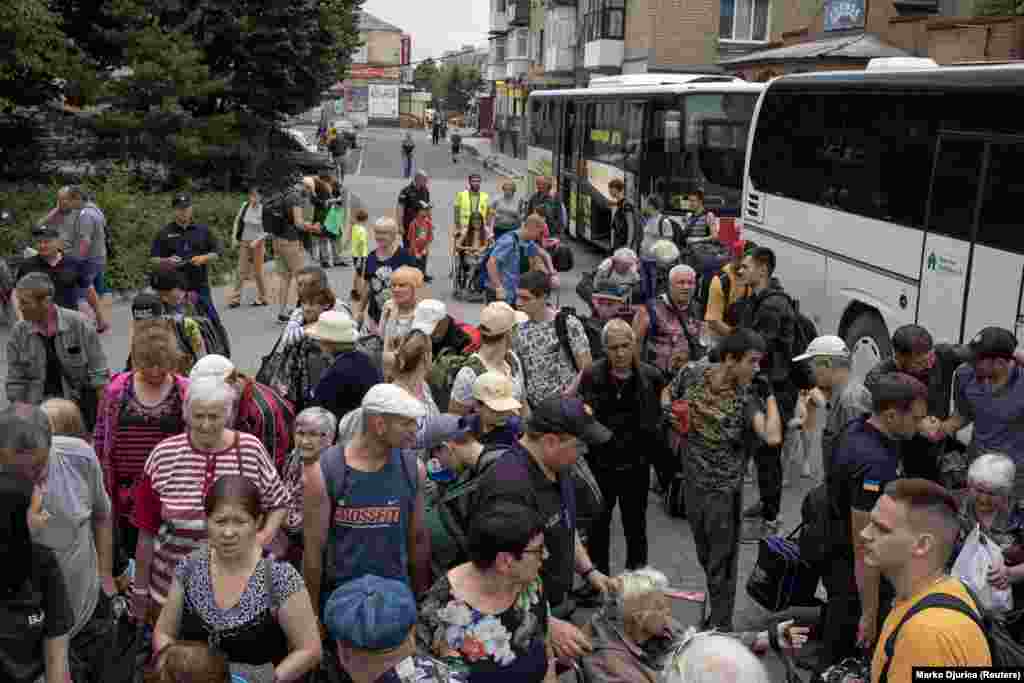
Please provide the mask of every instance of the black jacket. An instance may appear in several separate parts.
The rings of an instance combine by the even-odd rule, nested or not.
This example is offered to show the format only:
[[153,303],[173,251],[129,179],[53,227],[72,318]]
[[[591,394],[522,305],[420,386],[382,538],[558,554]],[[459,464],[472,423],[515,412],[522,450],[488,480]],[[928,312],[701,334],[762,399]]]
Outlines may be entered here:
[[581,377],[578,393],[580,397],[593,411],[595,419],[613,432],[613,437],[608,443],[591,449],[591,455],[588,459],[592,466],[616,468],[646,463],[651,449],[657,447],[660,442],[661,406],[660,398],[665,382],[663,374],[655,367],[646,363],[634,363],[632,376],[621,387],[611,376],[610,364],[606,358],[595,362]]
[[743,302],[742,309],[739,314],[740,326],[754,330],[761,335],[767,346],[767,351],[761,365],[761,372],[771,381],[777,392],[782,388],[789,388],[792,358],[804,351],[793,349],[795,335],[796,313],[777,278],[772,278],[768,287],[760,292],[749,297]]

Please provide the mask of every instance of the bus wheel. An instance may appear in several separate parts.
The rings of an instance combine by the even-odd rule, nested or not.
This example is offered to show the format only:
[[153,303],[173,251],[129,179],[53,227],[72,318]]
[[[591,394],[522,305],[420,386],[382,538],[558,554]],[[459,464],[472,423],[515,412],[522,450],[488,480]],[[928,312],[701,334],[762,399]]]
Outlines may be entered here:
[[873,367],[883,360],[892,356],[892,348],[889,334],[886,325],[878,314],[873,311],[866,311],[857,316],[849,328],[846,335],[846,343],[851,352],[852,362],[852,375],[862,380]]

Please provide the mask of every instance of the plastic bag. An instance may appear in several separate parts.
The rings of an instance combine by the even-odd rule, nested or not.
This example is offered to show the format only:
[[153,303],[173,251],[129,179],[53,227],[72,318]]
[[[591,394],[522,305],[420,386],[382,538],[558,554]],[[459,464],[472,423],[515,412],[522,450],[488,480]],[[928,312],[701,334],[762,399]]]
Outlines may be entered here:
[[1002,549],[980,531],[980,526],[976,524],[974,528],[965,540],[952,569],[951,574],[960,578],[971,587],[985,608],[996,613],[1005,613],[1014,609],[1011,589],[995,589],[987,578],[991,568],[1001,568],[1004,564]]
[[344,211],[341,207],[334,206],[329,210],[324,223],[324,229],[330,234],[335,237],[339,236],[342,227],[344,223]]

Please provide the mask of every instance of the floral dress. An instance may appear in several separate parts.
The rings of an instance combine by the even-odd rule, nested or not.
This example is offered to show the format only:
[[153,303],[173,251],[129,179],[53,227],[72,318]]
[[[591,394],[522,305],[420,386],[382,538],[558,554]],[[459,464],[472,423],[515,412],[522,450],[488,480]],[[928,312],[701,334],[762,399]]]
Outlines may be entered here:
[[548,606],[541,579],[537,578],[519,594],[515,602],[508,610],[496,615],[485,614],[453,595],[452,587],[447,574],[434,583],[421,607],[417,635],[419,649],[439,657],[455,668],[469,673],[469,683],[488,683],[514,680],[518,683],[539,683],[544,680],[548,664],[546,649]]

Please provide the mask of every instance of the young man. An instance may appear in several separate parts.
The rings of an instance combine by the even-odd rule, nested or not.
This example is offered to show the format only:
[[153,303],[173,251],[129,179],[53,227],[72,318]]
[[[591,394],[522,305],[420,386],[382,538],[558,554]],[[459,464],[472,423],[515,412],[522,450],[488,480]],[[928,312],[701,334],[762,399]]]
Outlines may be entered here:
[[691,192],[688,197],[688,211],[686,219],[686,226],[690,231],[691,237],[718,239],[718,220],[714,213],[704,206],[705,196],[702,190],[697,189]]
[[750,287],[742,280],[743,258],[757,248],[753,242],[741,240],[732,245],[734,260],[723,266],[720,273],[713,276],[709,284],[704,319],[707,325],[709,336],[714,343],[731,334],[738,322],[738,304],[750,294]]
[[[891,338],[894,357],[880,361],[866,376],[864,383],[869,391],[878,377],[893,372],[902,372],[913,376],[928,387],[929,416],[939,421],[949,419],[954,372],[961,364],[970,360],[970,354],[965,346],[944,343],[934,344],[931,334],[923,327],[911,324],[897,328]],[[914,478],[923,478],[950,485],[963,486],[966,473],[967,459],[956,453],[951,458],[950,467],[945,466],[946,454],[960,451],[961,447],[953,437],[931,439],[918,435],[903,446],[904,476]]]
[[220,318],[213,301],[208,272],[208,264],[219,257],[221,247],[213,232],[207,225],[193,222],[192,197],[186,193],[179,193],[172,199],[172,207],[175,212],[175,220],[167,225],[158,232],[152,244],[150,262],[160,269],[180,269],[185,277],[187,291],[194,300],[197,309],[201,315],[220,325]]
[[468,189],[458,192],[455,199],[453,223],[455,227],[455,233],[461,233],[468,227],[470,216],[474,213],[479,213],[482,217],[485,225],[489,224],[490,198],[488,193],[481,191],[481,176],[475,173],[468,176]]
[[[887,577],[895,588],[895,602],[882,628],[871,664],[872,683],[911,681],[913,667],[938,667],[944,669],[991,666],[992,660],[986,636],[971,617],[950,609],[936,607],[924,608],[907,618],[916,605],[934,595],[961,602],[966,609],[977,612],[978,608],[959,579],[948,576],[946,569],[954,551],[958,532],[958,507],[956,498],[941,486],[923,479],[902,479],[886,485],[883,494],[872,508],[868,522],[861,534],[865,565]],[[885,644],[898,628],[891,659],[887,654]]]
[[531,408],[549,397],[563,395],[573,384],[578,372],[584,371],[592,365],[592,355],[588,339],[582,323],[574,316],[565,317],[569,348],[565,348],[557,333],[556,313],[547,305],[547,298],[550,292],[549,280],[545,274],[534,271],[523,275],[518,287],[519,310],[528,315],[528,320],[520,324],[514,329],[512,347],[522,362],[526,377],[527,400]]
[[625,197],[625,182],[619,178],[614,178],[607,184],[613,209],[613,214],[611,218],[611,240],[613,250],[622,247],[631,248],[636,254],[640,252],[643,234],[639,220],[634,207]]
[[274,235],[273,247],[276,257],[280,279],[279,291],[280,307],[277,321],[283,325],[289,322],[288,308],[292,280],[297,281],[298,274],[306,262],[306,252],[303,246],[303,235],[319,233],[321,229],[320,223],[307,222],[306,217],[313,218],[313,206],[312,199],[315,192],[315,180],[311,177],[304,177],[300,183],[291,188],[282,200],[284,216],[283,224],[279,233]]
[[[772,385],[772,391],[777,400],[782,424],[786,425],[793,416],[799,391],[791,378],[791,362],[798,351],[793,348],[796,319],[796,313],[774,274],[776,265],[775,252],[765,247],[759,247],[743,259],[743,281],[752,289],[740,319],[740,326],[754,331],[762,337],[766,345],[765,354],[759,370]],[[782,443],[775,445],[761,443],[754,449],[754,459],[757,471],[760,502],[744,511],[744,517],[761,521],[749,529],[744,538],[744,542],[753,543],[776,532],[779,526],[778,514],[781,506],[782,484]]]
[[496,243],[485,265],[487,272],[487,293],[488,301],[503,301],[515,307],[517,292],[521,275],[531,270],[544,270],[539,243],[543,236],[544,220],[536,215],[527,218],[520,229],[505,234]]
[[826,335],[814,339],[800,356],[793,358],[793,363],[806,362],[811,365],[815,384],[812,394],[815,403],[824,406],[825,410],[822,438],[822,451],[823,471],[826,479],[834,459],[839,436],[848,423],[871,412],[871,395],[861,382],[850,377],[851,355],[844,341],[836,336]]
[[51,279],[42,273],[32,272],[18,280],[15,292],[23,319],[14,325],[7,343],[6,398],[11,403],[27,403],[37,405],[47,398],[58,397],[75,401],[81,408],[89,430],[94,427],[97,403],[110,376],[108,363],[96,331],[81,313],[58,306],[54,301],[54,289]]
[[[546,522],[544,532],[545,546],[549,555],[540,571],[551,609],[558,612],[572,586],[574,574],[578,573],[596,589],[605,593],[609,588],[609,577],[596,569],[577,533],[574,486],[571,470],[578,456],[580,441],[590,446],[599,446],[611,439],[612,433],[595,420],[588,407],[579,399],[554,397],[544,401],[533,410],[527,422],[525,435],[482,474],[470,504],[470,510],[484,510],[491,501],[500,500],[519,502],[538,511]],[[550,616],[549,625],[552,646],[557,657],[576,659],[590,650],[590,642],[574,624]]]
[[[322,454],[319,468],[304,476],[304,576],[314,608],[319,612],[322,594],[321,577],[326,578],[323,594],[328,595],[336,587],[368,575],[395,580],[422,594],[429,586],[429,534],[424,525],[424,490],[426,475],[425,466],[413,458],[415,471],[410,471],[410,458],[401,451],[416,444],[417,420],[426,415],[422,402],[394,384],[377,384],[367,393],[362,402],[363,416],[362,430],[352,441],[340,443]],[[324,577],[325,550],[328,557],[328,574]]]
[[1018,345],[1016,337],[1008,330],[997,327],[987,327],[977,334],[968,345],[972,360],[970,365],[962,367],[955,372],[953,387],[955,408],[953,414],[943,422],[932,421],[933,440],[953,435],[967,425],[973,425],[974,429],[968,451],[968,460],[973,461],[979,454],[991,452],[1005,453],[1013,458],[1017,468],[1014,496],[1019,500],[1024,490],[1024,437],[1019,426],[1024,418],[1024,369],[1017,365],[1014,355]]
[[97,332],[103,333],[110,327],[102,311],[96,290],[93,285],[90,266],[82,259],[76,256],[67,256],[62,246],[63,242],[58,228],[45,224],[34,227],[32,233],[37,242],[36,249],[38,254],[25,260],[21,265],[16,276],[16,280],[30,273],[43,273],[50,278],[54,286],[54,300],[56,305],[69,310],[79,311],[82,297],[87,300],[96,317]]
[[110,293],[105,281],[105,269],[108,257],[107,250],[107,227],[105,215],[93,201],[88,200],[82,186],[73,185],[64,188],[66,194],[64,200],[69,212],[64,223],[65,230],[63,236],[66,249],[83,261],[89,269],[89,280],[99,297],[104,297]]
[[[683,473],[687,483],[685,494],[687,516],[694,537],[698,558],[706,576],[710,603],[709,626],[725,631],[732,631],[742,520],[742,496],[747,444],[752,437],[767,445],[776,447],[782,443],[782,424],[771,384],[762,376],[756,376],[767,345],[759,335],[747,329],[739,329],[720,343],[719,348],[721,362],[713,364],[707,359],[686,367],[663,393],[662,409],[676,430],[688,434],[689,457],[684,460]],[[689,425],[681,424],[678,416],[685,411]]]
[[849,423],[844,430],[829,473],[828,491],[838,517],[832,545],[829,549],[829,571],[823,578],[828,594],[823,638],[828,656],[821,660],[822,668],[853,654],[857,643],[870,647],[874,644],[880,617],[884,617],[892,594],[892,587],[881,581],[877,568],[866,563],[864,539],[861,533],[868,524],[871,511],[887,484],[901,477],[901,446],[919,431],[921,422],[927,415],[927,388],[915,379],[900,372],[879,377],[872,391],[872,413]]

